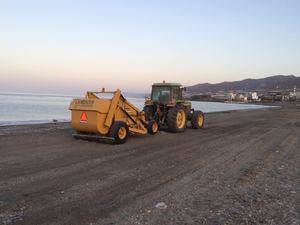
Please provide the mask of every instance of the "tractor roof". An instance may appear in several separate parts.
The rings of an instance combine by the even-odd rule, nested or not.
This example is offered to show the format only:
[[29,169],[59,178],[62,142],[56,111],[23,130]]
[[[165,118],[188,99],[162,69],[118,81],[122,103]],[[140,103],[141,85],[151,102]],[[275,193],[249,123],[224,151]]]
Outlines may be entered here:
[[178,87],[179,85],[179,87],[183,86],[179,83],[168,83],[165,82],[161,83],[155,83],[151,86],[169,86]]

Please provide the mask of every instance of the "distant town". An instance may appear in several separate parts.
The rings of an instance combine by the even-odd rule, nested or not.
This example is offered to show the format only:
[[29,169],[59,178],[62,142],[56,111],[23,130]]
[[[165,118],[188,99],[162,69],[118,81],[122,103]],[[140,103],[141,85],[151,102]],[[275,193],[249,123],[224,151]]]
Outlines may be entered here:
[[271,103],[276,102],[293,102],[300,101],[300,78],[292,75],[286,76],[280,75],[278,76],[274,76],[261,79],[249,79],[241,81],[229,82],[225,82],[217,84],[200,84],[193,86],[187,88],[187,92],[185,94],[185,98],[189,99],[193,101],[206,101],[223,102],[256,103],[261,102],[265,103],[267,102]]
[[214,93],[209,92],[205,93],[186,93],[185,97],[193,101],[202,101],[225,102],[238,102],[242,103],[261,102],[276,102],[280,101],[291,102],[300,101],[300,92],[296,87],[292,90],[280,90],[262,91],[264,90],[256,91],[248,91],[250,92],[240,90],[227,92],[221,91]]

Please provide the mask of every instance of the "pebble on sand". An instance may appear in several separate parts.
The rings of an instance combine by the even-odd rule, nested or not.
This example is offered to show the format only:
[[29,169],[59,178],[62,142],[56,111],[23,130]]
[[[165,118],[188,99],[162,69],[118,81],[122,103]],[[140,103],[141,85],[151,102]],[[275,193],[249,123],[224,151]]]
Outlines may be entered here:
[[155,207],[155,208],[162,209],[166,209],[167,207],[167,206],[164,202],[160,202],[156,204]]

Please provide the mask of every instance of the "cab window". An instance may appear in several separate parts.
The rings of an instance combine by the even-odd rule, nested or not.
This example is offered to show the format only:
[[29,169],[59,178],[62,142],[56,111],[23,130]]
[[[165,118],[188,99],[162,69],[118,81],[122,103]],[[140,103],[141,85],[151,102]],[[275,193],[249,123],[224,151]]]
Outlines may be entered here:
[[172,90],[173,95],[173,99],[178,100],[182,98],[181,93],[180,87],[173,87]]
[[158,101],[164,103],[164,102],[168,102],[170,98],[170,88],[168,87],[162,87],[156,86],[158,87],[153,87],[152,92],[152,100],[154,101]]

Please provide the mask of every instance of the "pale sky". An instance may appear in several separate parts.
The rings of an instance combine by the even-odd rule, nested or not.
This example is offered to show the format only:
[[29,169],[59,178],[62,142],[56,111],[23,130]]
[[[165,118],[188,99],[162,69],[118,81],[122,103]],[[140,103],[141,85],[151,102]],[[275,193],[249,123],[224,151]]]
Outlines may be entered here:
[[100,89],[104,86],[112,89],[117,88],[129,92],[148,92],[152,83],[164,80],[190,85],[206,82],[217,82],[238,80],[248,78],[261,78],[269,75],[286,74],[300,75],[300,0],[197,0],[193,1],[189,0],[157,0],[145,1],[141,0],[81,1],[52,0],[46,1],[14,0],[0,1],[0,92],[80,93],[84,91]]

